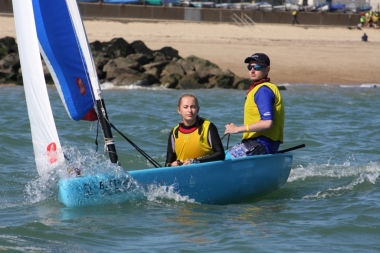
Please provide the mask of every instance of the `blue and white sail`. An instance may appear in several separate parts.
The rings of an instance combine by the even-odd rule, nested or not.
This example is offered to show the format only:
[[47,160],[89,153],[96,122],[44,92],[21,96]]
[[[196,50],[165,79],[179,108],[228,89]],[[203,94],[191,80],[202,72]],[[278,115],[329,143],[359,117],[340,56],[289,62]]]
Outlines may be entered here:
[[38,38],[40,43],[41,52],[58,90],[64,105],[70,117],[75,120],[89,119],[85,117],[91,115],[93,120],[97,120],[96,114],[93,108],[100,95],[100,87],[92,57],[88,44],[87,38],[77,5],[75,0],[52,1],[50,0],[32,0]]
[[64,163],[64,158],[61,147],[52,112],[45,81],[40,54],[38,40],[36,32],[32,5],[32,1],[18,0],[12,0],[13,7],[17,39],[20,59],[22,70],[23,81],[27,105],[31,128],[32,139],[35,156],[37,170],[40,176],[41,176],[51,171],[59,165]]

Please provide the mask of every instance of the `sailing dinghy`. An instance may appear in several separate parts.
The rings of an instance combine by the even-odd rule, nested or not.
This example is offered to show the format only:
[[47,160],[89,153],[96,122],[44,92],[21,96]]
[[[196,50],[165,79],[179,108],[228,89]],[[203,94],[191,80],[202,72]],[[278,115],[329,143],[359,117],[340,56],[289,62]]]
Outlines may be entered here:
[[[31,1],[13,0],[13,5],[20,60],[22,66],[24,87],[30,122],[37,170],[40,177],[59,169],[65,168],[66,162],[58,136],[49,99],[41,61],[40,53],[42,54],[52,76],[67,112],[73,120],[99,120],[110,159],[112,163],[118,163],[118,158],[104,102],[101,96],[100,87],[87,39],[77,5],[75,0],[65,1],[35,0]],[[113,186],[116,181],[123,185],[131,180],[127,174],[102,173],[92,176],[92,183],[95,179],[96,188],[100,185],[104,194],[104,188],[108,189],[108,184]],[[59,196],[63,196],[61,201],[69,206],[74,206],[66,202],[64,196],[77,191],[77,188],[91,189],[95,187],[91,184],[76,185],[66,190],[66,179],[71,175],[65,175],[59,182]],[[88,201],[76,201],[75,206],[109,203],[113,198],[104,198],[97,202],[95,196]]]
[[[111,125],[108,118],[94,64],[77,4],[75,0],[34,0],[30,1],[20,0],[13,0],[14,13],[20,58],[23,74],[23,80],[31,128],[37,171],[41,176],[64,167],[66,162],[62,151],[50,105],[40,58],[41,53],[49,69],[69,116],[74,120],[99,120],[111,163],[118,164],[118,158],[111,130]],[[292,153],[285,152],[273,155],[264,155],[174,167],[160,167],[137,170],[130,170],[126,173],[108,173],[82,174],[75,176],[65,175],[59,181],[58,199],[65,205],[69,207],[89,206],[121,203],[145,196],[144,190],[136,197],[136,186],[148,191],[153,186],[171,189],[176,193],[203,204],[229,204],[252,200],[282,187],[287,181],[292,165]]]

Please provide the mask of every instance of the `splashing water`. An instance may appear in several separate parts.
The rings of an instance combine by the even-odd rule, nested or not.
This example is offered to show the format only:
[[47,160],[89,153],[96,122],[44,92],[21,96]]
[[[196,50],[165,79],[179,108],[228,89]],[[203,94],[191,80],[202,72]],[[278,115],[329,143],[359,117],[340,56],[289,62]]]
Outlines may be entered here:
[[153,202],[161,203],[168,200],[173,200],[176,202],[182,202],[195,203],[195,201],[187,196],[183,196],[179,193],[175,191],[175,185],[167,186],[163,186],[155,184],[141,185],[119,166],[110,162],[106,155],[97,153],[90,148],[84,151],[80,151],[76,147],[64,146],[63,148],[66,160],[64,165],[56,168],[56,170],[46,174],[30,182],[26,186],[26,202],[31,203],[36,203],[41,202],[54,196],[57,191],[59,180],[71,177],[73,176],[68,174],[68,169],[75,168],[79,170],[82,175],[88,175],[95,176],[99,174],[106,173],[111,175],[116,179],[124,178],[124,180],[116,185],[116,183],[105,186],[105,194],[119,194],[122,192],[126,192],[130,201],[141,201],[146,200]]
[[30,182],[26,186],[26,201],[30,203],[35,203],[43,201],[53,196],[57,191],[58,180],[70,177],[67,171],[71,168],[77,169],[81,175],[95,175],[101,173],[106,173],[118,178],[123,177],[127,179],[128,183],[124,185],[127,189],[136,183],[128,179],[132,178],[128,174],[124,172],[122,168],[116,164],[111,163],[107,157],[103,154],[96,153],[94,150],[90,149],[83,151],[79,151],[76,147],[64,146],[63,149],[66,159],[65,163],[54,170]]
[[348,193],[349,192],[354,192],[359,191],[364,188],[374,187],[380,175],[380,165],[374,161],[366,165],[352,165],[348,162],[344,162],[341,166],[336,164],[332,165],[328,163],[326,164],[309,164],[305,167],[299,164],[299,167],[292,169],[288,182],[308,181],[310,184],[319,185],[330,182],[340,182],[338,186],[329,187],[319,190],[315,193],[305,195],[303,199],[316,199],[334,197],[340,196]]
[[175,185],[167,186],[162,186],[154,184],[150,184],[152,185],[148,185],[147,190],[145,193],[146,198],[147,197],[148,201],[154,202],[161,203],[165,200],[173,200],[176,202],[181,202],[196,203],[194,199],[191,199],[187,196],[183,196],[181,195],[177,192],[175,192]]

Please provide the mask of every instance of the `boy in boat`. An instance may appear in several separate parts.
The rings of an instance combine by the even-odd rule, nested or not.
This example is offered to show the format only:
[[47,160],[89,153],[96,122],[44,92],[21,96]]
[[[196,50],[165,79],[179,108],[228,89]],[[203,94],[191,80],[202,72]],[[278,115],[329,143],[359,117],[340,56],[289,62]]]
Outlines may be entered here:
[[271,82],[268,76],[270,69],[270,59],[266,54],[260,53],[256,53],[251,56],[247,57],[244,62],[249,64],[247,67],[250,78],[253,82],[246,93],[246,97],[244,109],[244,125],[238,126],[232,123],[226,125],[225,134],[230,134],[243,133],[242,142],[232,147],[229,151],[232,158],[244,157],[249,155],[272,154],[277,153],[280,145],[283,141],[283,133],[285,112],[280,92],[277,86]]
[[200,109],[197,98],[191,94],[184,94],[179,98],[177,110],[183,121],[173,128],[169,135],[167,150],[166,167],[172,166],[185,165],[193,163],[200,163],[226,159],[225,158],[225,152],[217,129],[215,125],[209,121],[198,116],[199,111]]

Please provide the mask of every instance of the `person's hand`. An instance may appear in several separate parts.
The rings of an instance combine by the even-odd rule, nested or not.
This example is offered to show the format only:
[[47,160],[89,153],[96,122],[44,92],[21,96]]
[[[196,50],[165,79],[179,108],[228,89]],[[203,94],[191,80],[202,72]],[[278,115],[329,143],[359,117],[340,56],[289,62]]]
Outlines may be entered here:
[[184,164],[182,161],[178,160],[174,161],[172,164],[171,162],[171,166],[179,166]]
[[226,124],[225,127],[226,128],[224,134],[234,134],[239,133],[238,128],[234,123],[228,123],[230,124]]
[[192,164],[194,160],[195,159],[188,159],[184,161],[183,164],[184,165]]

